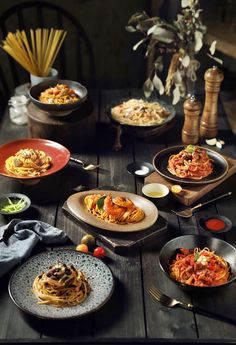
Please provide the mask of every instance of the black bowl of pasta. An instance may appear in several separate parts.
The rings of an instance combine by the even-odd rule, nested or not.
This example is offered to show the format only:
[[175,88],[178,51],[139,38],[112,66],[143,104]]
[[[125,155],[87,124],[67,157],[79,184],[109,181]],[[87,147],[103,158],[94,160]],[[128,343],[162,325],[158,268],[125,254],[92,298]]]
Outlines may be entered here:
[[236,248],[227,242],[217,238],[213,237],[198,235],[184,235],[173,239],[166,243],[161,250],[159,258],[159,264],[163,272],[180,287],[187,291],[204,292],[217,290],[226,286],[236,280]]
[[76,110],[84,103],[87,98],[87,89],[81,84],[75,81],[59,79],[60,80],[53,80],[45,81],[36,85],[32,86],[29,91],[29,97],[33,104],[42,110],[46,111],[49,115],[58,116],[63,116],[68,115],[72,112]]

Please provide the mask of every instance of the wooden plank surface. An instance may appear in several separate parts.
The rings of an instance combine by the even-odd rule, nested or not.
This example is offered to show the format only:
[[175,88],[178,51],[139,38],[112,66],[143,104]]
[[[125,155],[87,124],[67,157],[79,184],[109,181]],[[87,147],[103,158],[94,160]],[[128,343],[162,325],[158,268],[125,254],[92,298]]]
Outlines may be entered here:
[[[167,309],[153,299],[148,291],[150,285],[155,285],[173,297],[221,312],[227,309],[228,315],[233,315],[236,296],[234,284],[218,294],[202,296],[185,292],[166,277],[159,267],[158,260],[160,249],[169,239],[182,234],[201,234],[198,224],[198,218],[208,213],[228,215],[233,224],[233,230],[225,235],[214,235],[236,244],[236,211],[236,197],[234,192],[231,197],[199,210],[191,219],[180,219],[169,210],[180,207],[178,200],[170,198],[168,205],[159,211],[168,222],[167,234],[146,243],[141,247],[130,250],[124,255],[119,255],[105,246],[107,257],[105,261],[113,272],[116,284],[114,293],[109,302],[95,313],[83,318],[68,321],[56,322],[26,317],[12,302],[6,289],[10,274],[0,280],[0,308],[1,312],[0,335],[0,342],[34,343],[35,342],[68,344],[74,342],[82,344],[98,344],[102,342],[107,344],[124,343],[153,343],[157,344],[176,343],[236,343],[236,326],[192,313],[179,308]],[[140,194],[145,179],[129,174],[126,169],[128,164],[135,161],[144,161],[151,162],[155,154],[166,147],[181,143],[180,132],[183,121],[181,103],[177,107],[177,126],[149,142],[126,133],[122,134],[123,149],[117,153],[113,149],[115,134],[114,129],[110,123],[106,113],[111,103],[116,99],[141,95],[141,90],[108,90],[91,93],[96,120],[96,135],[91,140],[91,144],[85,151],[72,153],[78,158],[93,163],[98,163],[102,166],[97,171],[89,172],[70,162],[62,171],[51,178],[43,179],[37,184],[33,186],[22,185],[16,181],[0,176],[0,191],[22,191],[32,198],[32,217],[50,223],[65,231],[70,239],[69,245],[72,249],[79,243],[86,230],[63,213],[62,206],[70,195],[81,190],[107,186],[112,186],[120,190]],[[235,138],[229,130],[226,118],[222,115],[219,119],[219,136],[227,142],[221,153],[236,159]],[[27,135],[27,126],[20,127],[10,123],[7,114],[0,130],[0,144]],[[236,184],[236,175],[234,174],[221,184],[217,186],[201,199],[203,201],[232,189]],[[6,224],[7,220],[0,216],[0,224]],[[220,113],[223,114],[223,109],[219,107]],[[213,236],[207,232],[206,236]]]
[[[224,156],[224,157],[228,163],[229,168],[227,174],[219,180],[215,182],[207,184],[195,186],[190,186],[182,184],[182,188],[183,188],[182,192],[178,195],[178,194],[171,195],[181,203],[187,206],[191,205],[198,200],[221,184],[236,172],[236,160],[229,157]],[[160,175],[156,172],[154,172],[145,178],[145,184],[150,183],[162,183],[166,185],[170,189],[176,183],[166,179]]]

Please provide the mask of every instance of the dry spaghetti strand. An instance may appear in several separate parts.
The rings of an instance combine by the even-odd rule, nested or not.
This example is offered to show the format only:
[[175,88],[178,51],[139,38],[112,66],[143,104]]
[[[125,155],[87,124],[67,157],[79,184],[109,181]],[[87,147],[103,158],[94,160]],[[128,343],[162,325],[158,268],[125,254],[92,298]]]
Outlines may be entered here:
[[26,70],[31,74],[43,77],[48,76],[50,70],[58,54],[62,44],[66,36],[67,32],[65,30],[39,28],[35,30],[31,29],[30,30],[28,39],[27,35],[25,30],[17,30],[16,33],[9,32],[5,39],[2,43],[2,48]]

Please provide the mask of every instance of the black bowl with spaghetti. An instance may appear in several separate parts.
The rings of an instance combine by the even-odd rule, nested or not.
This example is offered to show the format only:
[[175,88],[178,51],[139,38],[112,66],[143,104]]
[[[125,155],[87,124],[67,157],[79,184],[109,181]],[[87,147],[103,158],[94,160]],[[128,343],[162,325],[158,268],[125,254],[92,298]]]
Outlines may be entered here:
[[[51,80],[45,81],[31,87],[29,91],[29,96],[34,105],[41,109],[41,110],[46,111],[49,115],[58,116],[63,116],[67,115],[76,110],[86,101],[87,97],[87,91],[86,87],[79,83],[75,81],[59,79],[55,80]],[[58,85],[65,85],[72,91],[77,95],[77,99],[72,101],[68,103],[45,103],[40,100],[40,95],[47,90],[51,89],[56,87]],[[49,102],[53,102],[53,100],[49,98]],[[52,99],[54,96],[52,94]],[[64,102],[64,99],[61,100]]]
[[[159,260],[159,264],[162,270],[166,275],[170,279],[174,282],[181,288],[187,291],[196,292],[212,292],[229,285],[231,283],[236,280],[236,248],[227,242],[217,238],[207,236],[197,235],[184,235],[179,237],[178,237],[171,240],[164,245],[160,253]],[[191,272],[185,276],[181,273],[182,275],[182,281],[178,281],[171,274],[170,270],[174,260],[176,259],[176,254],[181,253],[181,249],[188,250],[193,250],[199,247],[199,250],[203,250],[205,248],[209,248],[209,256],[213,252],[227,263],[227,270],[229,274],[227,281],[218,285],[197,286],[189,284],[189,279],[188,284],[183,282],[188,279],[191,274]],[[194,255],[194,264],[202,265],[202,267],[208,267],[208,260],[210,260],[210,256],[206,259],[202,256],[198,254],[199,252],[195,251],[198,253]],[[189,263],[189,266],[186,266],[186,270],[190,269],[191,263]],[[214,266],[212,261],[213,267],[209,269],[214,270]]]

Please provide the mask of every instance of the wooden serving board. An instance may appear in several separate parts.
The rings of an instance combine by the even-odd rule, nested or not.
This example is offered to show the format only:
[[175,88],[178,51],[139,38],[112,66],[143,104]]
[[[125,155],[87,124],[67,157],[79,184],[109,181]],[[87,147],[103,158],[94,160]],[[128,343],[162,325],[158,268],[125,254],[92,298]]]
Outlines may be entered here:
[[120,254],[124,254],[131,249],[146,244],[147,242],[155,239],[166,234],[167,234],[167,221],[160,215],[158,215],[158,218],[154,225],[142,231],[128,233],[124,233],[108,231],[97,228],[81,221],[76,215],[71,213],[67,205],[67,202],[65,202],[62,208],[64,212],[67,216],[78,224],[82,230],[86,232],[91,234],[116,253]]
[[[183,190],[180,195],[177,195],[173,194],[173,197],[179,201],[181,203],[187,206],[191,205],[203,196],[212,190],[219,185],[236,172],[236,160],[226,156],[222,156],[227,160],[229,167],[227,174],[221,179],[215,182],[209,184],[196,186],[186,185],[182,184]],[[154,172],[144,179],[144,184],[156,182],[165,184],[169,189],[173,185],[179,183],[173,182],[163,177],[156,172]]]

